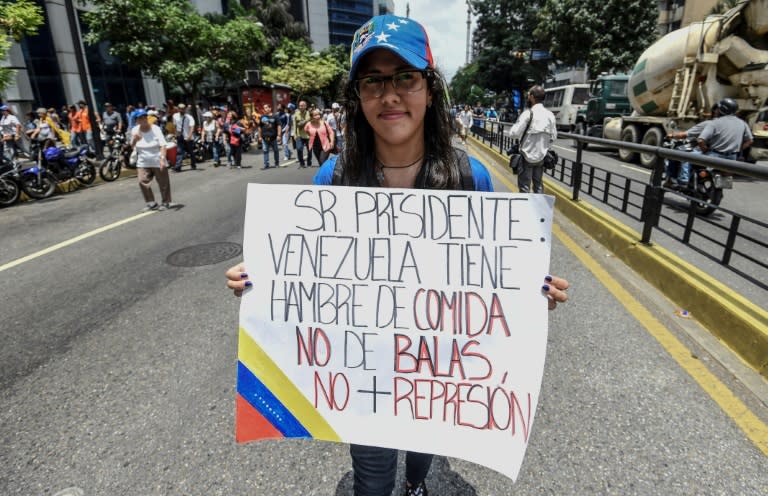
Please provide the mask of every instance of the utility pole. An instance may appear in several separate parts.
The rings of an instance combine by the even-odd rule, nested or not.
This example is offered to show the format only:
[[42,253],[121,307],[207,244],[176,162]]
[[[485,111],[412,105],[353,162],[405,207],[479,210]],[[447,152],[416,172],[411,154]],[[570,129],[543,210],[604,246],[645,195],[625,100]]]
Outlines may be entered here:
[[408,2],[406,5],[406,18],[410,18],[410,5]]
[[468,65],[470,63],[471,41],[471,5],[469,0],[467,0],[467,25],[466,44],[466,48],[465,65]]

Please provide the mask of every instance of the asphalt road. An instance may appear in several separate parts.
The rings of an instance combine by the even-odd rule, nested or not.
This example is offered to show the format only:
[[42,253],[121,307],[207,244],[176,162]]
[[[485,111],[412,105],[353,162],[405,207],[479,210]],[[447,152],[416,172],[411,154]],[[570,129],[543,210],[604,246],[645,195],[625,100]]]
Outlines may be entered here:
[[[180,250],[213,243],[242,243],[246,183],[309,183],[315,170],[298,170],[295,163],[284,168],[261,171],[261,158],[248,154],[244,170],[214,169],[208,162],[196,171],[171,176],[175,210],[136,217],[143,203],[134,178],[0,210],[0,459],[0,495],[54,494],[66,488],[79,488],[84,495],[351,495],[351,466],[346,445],[311,441],[268,441],[239,445],[234,444],[234,404],[238,301],[224,287],[223,271],[238,260],[236,253],[202,251],[196,256],[235,256],[209,265],[188,268],[170,264],[168,257]],[[560,238],[555,238],[551,271],[572,281],[571,301],[551,314],[546,365],[537,414],[524,464],[517,483],[491,470],[457,459],[437,458],[428,479],[431,495],[444,495],[764,495],[768,486],[768,457],[727,412],[729,405],[718,403],[625,306],[606,283]],[[705,351],[671,315],[670,304],[626,270],[583,233],[558,218],[562,231],[634,296],[755,415],[764,432],[768,409],[760,393],[733,379],[716,354]],[[21,258],[126,219],[131,220],[26,261]],[[500,191],[511,177],[501,170],[493,176]]]

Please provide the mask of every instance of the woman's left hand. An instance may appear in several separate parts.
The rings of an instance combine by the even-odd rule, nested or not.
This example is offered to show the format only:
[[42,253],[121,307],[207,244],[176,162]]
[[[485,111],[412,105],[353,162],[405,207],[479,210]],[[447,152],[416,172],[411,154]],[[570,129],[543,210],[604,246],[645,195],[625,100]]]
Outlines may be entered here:
[[549,310],[554,310],[558,303],[564,303],[569,299],[566,291],[569,287],[569,284],[567,280],[554,276],[546,276],[544,285],[542,286],[542,290],[548,298],[548,306]]

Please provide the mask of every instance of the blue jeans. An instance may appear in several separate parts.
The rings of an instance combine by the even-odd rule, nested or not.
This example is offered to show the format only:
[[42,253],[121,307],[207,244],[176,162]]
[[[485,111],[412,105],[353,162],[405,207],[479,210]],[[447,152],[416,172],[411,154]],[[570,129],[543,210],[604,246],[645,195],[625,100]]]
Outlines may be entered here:
[[291,136],[285,132],[282,136],[282,141],[283,147],[284,157],[286,161],[292,159],[291,146]]
[[307,156],[308,154],[307,160],[308,160],[307,164],[311,166],[311,152],[308,148],[308,139],[302,138],[300,136],[296,136],[295,138],[297,155],[300,165],[303,166],[305,165],[304,154],[304,149],[307,145]]
[[[392,449],[351,444],[350,449],[354,475],[354,496],[391,496],[395,483],[396,476],[398,451]],[[406,480],[413,485],[417,485],[425,479],[431,465],[433,455],[408,451],[406,455]]]
[[264,167],[266,168],[270,167],[269,162],[269,152],[272,148],[275,163],[275,167],[279,167],[279,149],[277,140],[274,136],[271,140],[266,139],[266,138],[262,140],[262,146],[264,158]]
[[[687,162],[681,164],[680,172],[678,178],[678,182],[682,184],[687,184],[690,179],[691,164]],[[738,159],[738,153],[733,153],[725,154],[713,151],[708,151],[706,155],[719,158],[734,160]],[[697,154],[702,154],[702,152],[698,147],[691,152]]]

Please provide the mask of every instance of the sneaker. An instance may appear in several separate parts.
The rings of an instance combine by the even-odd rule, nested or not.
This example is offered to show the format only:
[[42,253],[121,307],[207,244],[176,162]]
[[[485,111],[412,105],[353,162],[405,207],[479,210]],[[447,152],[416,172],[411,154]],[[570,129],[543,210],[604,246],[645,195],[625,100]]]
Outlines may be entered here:
[[410,487],[408,483],[406,483],[406,487],[405,489],[404,496],[428,496],[428,492],[424,480],[418,484],[418,485],[414,487]]
[[165,204],[161,204],[157,209],[159,211],[165,211],[167,208]]
[[151,202],[153,203],[147,203],[145,207],[141,209],[141,212],[147,212],[149,211],[158,209],[158,204],[155,202]]

